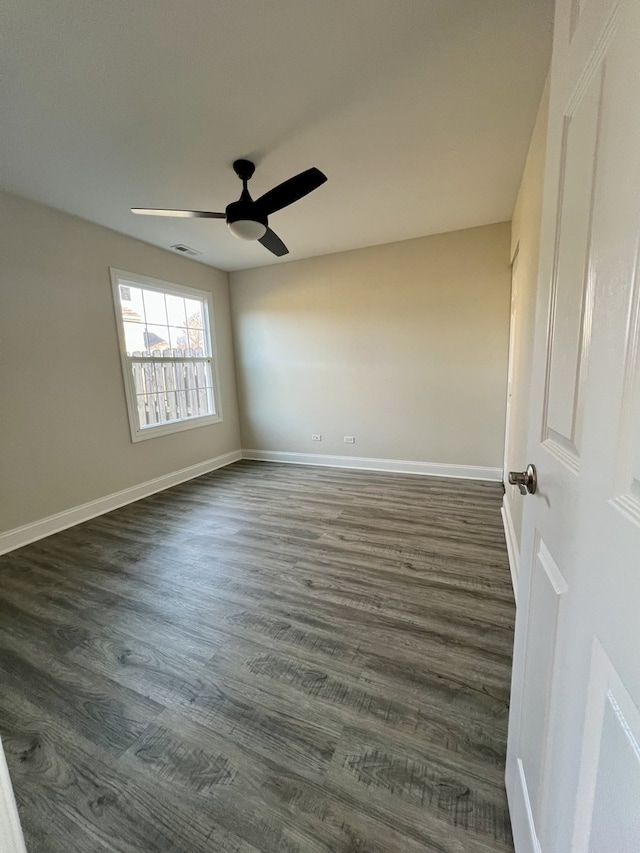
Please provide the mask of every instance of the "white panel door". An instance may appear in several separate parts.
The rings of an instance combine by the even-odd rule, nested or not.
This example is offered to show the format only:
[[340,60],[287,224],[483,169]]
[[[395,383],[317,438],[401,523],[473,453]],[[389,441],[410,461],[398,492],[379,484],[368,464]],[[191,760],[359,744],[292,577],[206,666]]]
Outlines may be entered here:
[[538,491],[525,499],[506,779],[517,853],[640,853],[640,444],[640,0],[557,0],[536,324],[527,460],[537,466]]

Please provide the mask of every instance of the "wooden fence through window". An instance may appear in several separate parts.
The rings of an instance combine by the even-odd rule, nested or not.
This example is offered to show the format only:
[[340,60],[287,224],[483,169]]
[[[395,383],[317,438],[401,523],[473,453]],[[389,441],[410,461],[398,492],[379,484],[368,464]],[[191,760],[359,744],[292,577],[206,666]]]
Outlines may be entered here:
[[142,427],[195,417],[215,414],[210,356],[205,356],[202,349],[178,349],[166,348],[161,350],[145,351],[136,351],[129,354],[133,376],[140,426]]

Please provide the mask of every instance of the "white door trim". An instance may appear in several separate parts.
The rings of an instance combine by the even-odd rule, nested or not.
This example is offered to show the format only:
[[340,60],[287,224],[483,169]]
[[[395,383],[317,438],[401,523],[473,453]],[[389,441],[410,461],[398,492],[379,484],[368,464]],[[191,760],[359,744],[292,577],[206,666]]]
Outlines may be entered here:
[[0,742],[0,853],[27,853],[14,796],[8,769],[1,741]]
[[509,562],[510,571],[515,601],[517,606],[518,590],[519,568],[519,550],[509,503],[504,495],[501,509]]
[[505,416],[505,437],[504,442],[503,465],[504,476],[506,480],[509,464],[510,436],[511,406],[511,391],[513,379],[514,363],[515,327],[514,318],[514,303],[516,294],[514,290],[516,269],[516,265],[518,260],[520,249],[520,243],[518,240],[511,262],[510,318],[508,358],[507,386]]

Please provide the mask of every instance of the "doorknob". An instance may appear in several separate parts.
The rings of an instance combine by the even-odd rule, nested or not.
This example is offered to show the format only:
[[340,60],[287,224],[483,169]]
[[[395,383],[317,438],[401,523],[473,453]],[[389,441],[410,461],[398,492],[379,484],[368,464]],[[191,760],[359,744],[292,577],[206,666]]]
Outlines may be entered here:
[[510,484],[517,485],[522,495],[531,494],[535,494],[537,487],[537,473],[534,464],[529,464],[524,472],[511,471],[508,475],[508,480]]

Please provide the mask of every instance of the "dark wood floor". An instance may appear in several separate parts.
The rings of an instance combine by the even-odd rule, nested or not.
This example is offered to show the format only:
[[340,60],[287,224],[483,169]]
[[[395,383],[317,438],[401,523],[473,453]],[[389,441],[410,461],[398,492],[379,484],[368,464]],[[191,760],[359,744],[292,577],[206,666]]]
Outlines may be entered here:
[[0,727],[29,853],[169,853],[285,851],[289,853],[491,853],[513,851],[503,781],[514,608],[499,510],[502,488],[497,484],[269,464],[244,461],[0,557]]

